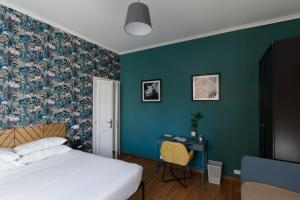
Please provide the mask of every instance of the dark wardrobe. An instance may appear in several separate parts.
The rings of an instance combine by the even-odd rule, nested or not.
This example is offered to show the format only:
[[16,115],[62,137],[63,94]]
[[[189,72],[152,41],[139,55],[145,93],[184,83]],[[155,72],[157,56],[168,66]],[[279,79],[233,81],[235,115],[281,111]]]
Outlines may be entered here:
[[300,38],[292,38],[273,42],[269,49],[264,54],[260,62],[260,153],[262,157],[288,161],[300,163]]

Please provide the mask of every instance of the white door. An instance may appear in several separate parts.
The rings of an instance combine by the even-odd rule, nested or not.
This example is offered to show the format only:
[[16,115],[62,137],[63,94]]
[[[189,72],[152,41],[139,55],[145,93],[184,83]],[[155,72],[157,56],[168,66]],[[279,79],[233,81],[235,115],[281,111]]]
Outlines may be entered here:
[[113,98],[113,92],[114,86],[113,81],[105,80],[95,80],[93,89],[94,95],[94,122],[93,145],[93,150],[94,154],[100,155],[108,157],[113,157],[113,145],[114,141],[113,132],[113,122],[114,124],[113,115],[113,107],[114,103]]

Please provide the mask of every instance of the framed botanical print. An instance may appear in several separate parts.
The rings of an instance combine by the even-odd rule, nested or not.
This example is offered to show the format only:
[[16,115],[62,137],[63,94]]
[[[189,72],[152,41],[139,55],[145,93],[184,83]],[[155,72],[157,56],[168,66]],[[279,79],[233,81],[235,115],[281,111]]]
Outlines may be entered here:
[[220,100],[220,73],[214,73],[216,74],[212,74],[194,75],[192,77],[192,100],[195,101],[216,101]]
[[157,79],[155,80],[145,80],[141,81],[141,92],[142,102],[161,102],[161,79]]

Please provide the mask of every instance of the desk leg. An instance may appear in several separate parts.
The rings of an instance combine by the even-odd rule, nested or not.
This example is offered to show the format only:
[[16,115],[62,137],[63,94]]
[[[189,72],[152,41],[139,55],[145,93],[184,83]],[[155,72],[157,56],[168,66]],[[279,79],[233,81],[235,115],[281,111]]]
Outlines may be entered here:
[[205,179],[204,181],[205,175],[207,173],[207,169],[208,155],[208,149],[207,151],[206,146],[202,152],[202,167],[203,171],[202,176],[202,184],[203,186]]
[[205,162],[206,158],[205,154],[205,150],[203,151],[202,152],[202,170],[203,168],[202,177],[202,185],[204,185],[204,180],[206,169]]

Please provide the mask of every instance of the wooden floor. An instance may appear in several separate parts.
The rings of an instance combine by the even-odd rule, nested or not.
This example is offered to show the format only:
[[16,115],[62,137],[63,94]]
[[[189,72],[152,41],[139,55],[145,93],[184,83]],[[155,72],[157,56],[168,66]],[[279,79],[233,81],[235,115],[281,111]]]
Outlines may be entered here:
[[[158,172],[156,170],[156,163],[155,161],[128,155],[122,155],[120,159],[130,162],[136,163],[143,166],[143,179],[145,183],[145,199],[148,200],[240,200],[240,185],[238,182],[226,180],[223,180],[220,186],[210,184],[206,181],[202,187],[201,183],[201,175],[198,173],[193,173],[193,177],[187,181],[188,186],[185,190],[178,182],[169,182],[165,183],[161,181],[162,169]],[[139,190],[128,200],[141,200],[141,190]]]

